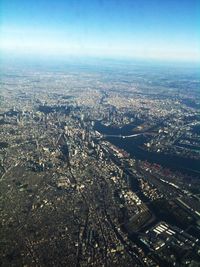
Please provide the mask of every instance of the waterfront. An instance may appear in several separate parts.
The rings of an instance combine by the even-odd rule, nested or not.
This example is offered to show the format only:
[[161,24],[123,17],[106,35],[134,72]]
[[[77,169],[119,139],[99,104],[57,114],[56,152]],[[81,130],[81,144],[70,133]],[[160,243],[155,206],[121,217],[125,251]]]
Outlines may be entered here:
[[[106,139],[118,147],[128,152],[130,156],[140,160],[146,160],[152,163],[156,163],[168,168],[176,170],[187,173],[194,176],[200,176],[200,165],[198,160],[183,158],[177,156],[169,155],[158,153],[148,151],[143,149],[142,146],[146,141],[146,137],[143,135],[131,138],[107,137]],[[133,134],[132,128],[133,130],[134,125],[128,125],[121,128],[114,127],[110,126],[106,126],[99,122],[95,122],[95,130],[99,131],[101,134],[110,135],[128,135]]]

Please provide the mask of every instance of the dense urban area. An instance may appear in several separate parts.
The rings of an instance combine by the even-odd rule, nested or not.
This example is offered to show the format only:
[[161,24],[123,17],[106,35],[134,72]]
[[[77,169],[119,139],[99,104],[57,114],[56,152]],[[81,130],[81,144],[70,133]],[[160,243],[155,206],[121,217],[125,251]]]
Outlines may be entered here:
[[91,65],[86,66],[44,67],[4,67],[1,73],[0,122],[0,266],[102,266],[106,267],[115,266],[143,266],[152,267],[161,266],[193,267],[200,266],[200,99],[200,81],[196,72],[191,68],[183,68],[134,65],[107,64]]

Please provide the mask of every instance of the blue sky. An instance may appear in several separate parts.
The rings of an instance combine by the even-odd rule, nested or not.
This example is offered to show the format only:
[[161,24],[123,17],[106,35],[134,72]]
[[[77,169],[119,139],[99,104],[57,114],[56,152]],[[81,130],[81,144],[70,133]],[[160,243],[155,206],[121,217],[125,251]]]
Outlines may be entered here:
[[82,56],[119,57],[130,58],[179,60],[200,61],[200,0],[1,0],[0,36],[1,40],[0,49],[2,53],[29,55],[37,56],[41,55],[52,56],[60,56],[64,57],[69,55]]

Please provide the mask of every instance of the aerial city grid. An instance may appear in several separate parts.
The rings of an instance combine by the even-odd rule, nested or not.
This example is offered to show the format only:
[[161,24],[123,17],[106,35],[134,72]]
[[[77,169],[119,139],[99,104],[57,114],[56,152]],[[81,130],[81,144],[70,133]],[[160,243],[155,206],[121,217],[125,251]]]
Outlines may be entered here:
[[[36,6],[15,0],[10,7],[4,0],[2,5],[3,19],[1,34],[6,41],[1,47],[0,96],[0,266],[35,267],[58,266],[151,267],[200,267],[200,88],[199,63],[192,58],[176,59],[170,58],[170,62],[150,59],[147,52],[147,61],[128,57],[116,59],[115,55],[101,57],[88,54],[86,47],[83,56],[75,47],[75,55],[67,54],[64,58],[51,56],[52,51],[43,52],[35,58],[38,51],[27,43],[20,47],[30,52],[29,56],[16,52],[17,42],[9,43],[9,23],[21,22],[17,14],[11,22],[12,8],[20,6],[31,12]],[[73,2],[74,6],[58,0],[59,12],[65,7],[82,11],[84,2],[84,9],[92,4],[88,1]],[[103,5],[117,13],[125,9],[124,5],[116,7],[116,1],[111,1],[107,4],[102,1],[94,1],[99,4],[92,8],[92,13]],[[197,1],[183,1],[184,17],[187,7],[195,11]],[[180,1],[169,1],[169,5],[180,4]],[[126,1],[127,9],[132,7],[131,1]],[[148,2],[143,0],[144,10]],[[45,6],[46,1],[38,1]],[[102,49],[100,53],[107,54]],[[93,16],[88,12],[87,17]],[[4,44],[8,45],[7,51]]]

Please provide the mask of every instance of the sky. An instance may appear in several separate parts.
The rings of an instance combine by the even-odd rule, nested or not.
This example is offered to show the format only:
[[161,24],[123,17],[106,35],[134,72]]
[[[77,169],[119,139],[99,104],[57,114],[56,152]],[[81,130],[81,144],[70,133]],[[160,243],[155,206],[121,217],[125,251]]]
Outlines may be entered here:
[[200,0],[0,0],[0,54],[39,56],[57,57],[78,56],[87,56],[152,59],[200,61]]

